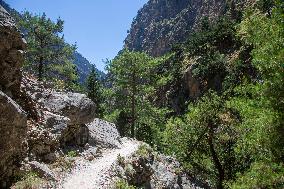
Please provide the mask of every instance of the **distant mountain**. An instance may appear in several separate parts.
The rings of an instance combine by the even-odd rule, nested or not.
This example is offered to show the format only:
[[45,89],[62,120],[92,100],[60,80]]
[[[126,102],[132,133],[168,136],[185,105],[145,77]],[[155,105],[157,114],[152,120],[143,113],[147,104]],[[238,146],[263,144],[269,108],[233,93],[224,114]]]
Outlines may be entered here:
[[[74,63],[77,67],[77,68],[79,75],[79,81],[81,84],[85,83],[85,82],[87,78],[89,73],[90,73],[92,65],[88,60],[79,53],[77,52],[75,52],[74,56],[75,58]],[[97,69],[97,72],[100,80],[103,80],[105,77],[105,73]]]

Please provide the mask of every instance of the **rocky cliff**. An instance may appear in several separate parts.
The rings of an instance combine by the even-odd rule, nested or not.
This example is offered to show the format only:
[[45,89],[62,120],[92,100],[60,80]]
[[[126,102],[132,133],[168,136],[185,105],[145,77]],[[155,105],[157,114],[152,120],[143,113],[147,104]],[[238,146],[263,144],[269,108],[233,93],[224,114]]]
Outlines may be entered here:
[[25,146],[26,140],[27,118],[25,111],[11,98],[17,96],[20,91],[20,86],[22,74],[20,69],[23,62],[23,51],[25,48],[25,42],[22,38],[16,27],[13,19],[4,8],[0,6],[0,188],[6,188],[11,179],[18,170],[20,162],[24,157],[26,150]]
[[131,50],[140,51],[144,51],[153,56],[160,56],[169,51],[172,45],[182,42],[187,39],[188,35],[193,29],[197,28],[203,18],[207,17],[211,20],[213,20],[221,14],[223,14],[226,8],[226,0],[210,0],[212,1],[204,0],[150,0],[138,13],[132,24],[130,31],[125,41],[125,46]]
[[4,8],[0,6],[0,33],[1,31],[0,40],[0,63],[1,67],[0,74],[0,90],[11,95],[14,91],[16,94],[20,87],[21,75],[20,69],[23,62],[23,57],[22,55],[26,45],[25,41],[22,39],[21,35],[17,29],[14,20]]

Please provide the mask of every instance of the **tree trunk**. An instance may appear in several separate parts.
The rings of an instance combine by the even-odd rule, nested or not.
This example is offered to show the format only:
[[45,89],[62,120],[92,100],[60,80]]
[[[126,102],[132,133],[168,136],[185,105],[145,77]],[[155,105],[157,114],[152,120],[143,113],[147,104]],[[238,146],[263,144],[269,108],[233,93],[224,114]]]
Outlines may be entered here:
[[189,148],[187,153],[187,157],[189,160],[191,156],[195,149],[202,140],[201,140],[207,132],[208,128],[209,127],[205,128],[203,132],[200,134],[198,138],[192,146],[189,147],[191,148]]
[[38,68],[38,77],[39,81],[42,81],[43,77],[43,59],[44,58],[40,57]]
[[214,131],[213,130],[213,124],[210,122],[209,121],[208,128],[209,128],[208,143],[214,164],[216,168],[218,171],[218,180],[216,184],[217,188],[218,189],[223,189],[223,185],[224,175],[225,175],[224,170],[220,161],[214,147],[213,140]]
[[135,98],[136,92],[136,76],[135,69],[132,74],[132,88],[131,103],[132,118],[131,121],[132,122],[131,125],[131,134],[134,139],[135,137],[135,129],[136,113],[136,102]]
[[132,111],[131,126],[131,134],[134,139],[135,137],[135,103],[134,94],[132,97],[132,109],[131,107]]

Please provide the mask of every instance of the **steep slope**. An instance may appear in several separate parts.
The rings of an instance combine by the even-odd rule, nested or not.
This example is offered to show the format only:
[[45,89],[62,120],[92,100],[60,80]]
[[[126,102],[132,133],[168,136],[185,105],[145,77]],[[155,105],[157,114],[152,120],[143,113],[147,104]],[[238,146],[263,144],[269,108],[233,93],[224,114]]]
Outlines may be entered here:
[[[89,73],[90,73],[92,65],[83,55],[77,52],[75,52],[74,57],[74,63],[77,67],[77,68],[79,75],[79,82],[82,84],[84,84],[87,78]],[[102,79],[105,77],[105,73],[97,69],[96,68],[99,78]]]
[[150,0],[138,13],[132,24],[130,31],[125,41],[125,47],[127,47],[131,50],[140,51],[144,51],[153,56],[159,56],[169,51],[172,45],[184,41],[192,30],[198,26],[203,18],[207,17],[211,20],[213,20],[221,14],[223,14],[226,8],[226,0],[210,0],[212,1],[204,0]]

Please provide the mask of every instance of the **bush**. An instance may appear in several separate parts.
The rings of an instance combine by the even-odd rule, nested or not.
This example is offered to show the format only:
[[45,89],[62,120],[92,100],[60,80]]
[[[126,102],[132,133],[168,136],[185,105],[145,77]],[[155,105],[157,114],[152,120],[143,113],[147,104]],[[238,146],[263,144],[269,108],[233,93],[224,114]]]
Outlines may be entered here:
[[67,155],[67,156],[72,158],[73,157],[79,156],[78,155],[78,153],[76,151],[72,150],[68,152]]
[[115,184],[116,189],[135,189],[135,187],[130,185],[124,180],[118,180]]
[[136,153],[139,157],[146,158],[147,158],[153,153],[153,149],[148,145],[147,144],[144,144],[140,145]]
[[45,180],[44,180],[40,178],[39,178],[37,174],[33,172],[30,172],[28,173],[21,179],[22,180],[14,184],[11,188],[14,189],[35,189],[40,188],[45,184]]
[[262,162],[260,162],[252,164],[251,168],[244,174],[238,174],[238,176],[236,182],[231,185],[230,188],[235,189],[248,189],[255,188],[276,189],[283,189],[284,185],[284,168],[283,164],[274,164]]

